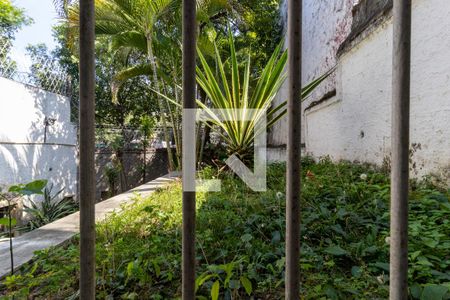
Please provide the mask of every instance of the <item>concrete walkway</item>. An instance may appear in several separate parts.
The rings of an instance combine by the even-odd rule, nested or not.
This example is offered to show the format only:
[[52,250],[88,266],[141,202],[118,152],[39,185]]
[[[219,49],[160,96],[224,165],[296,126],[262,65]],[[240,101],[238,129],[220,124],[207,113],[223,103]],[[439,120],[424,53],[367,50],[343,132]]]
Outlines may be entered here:
[[[70,215],[13,239],[14,262],[16,271],[21,266],[32,259],[35,251],[45,249],[54,246],[60,245],[74,237],[79,231],[79,212]],[[96,218],[97,222],[105,219],[106,215],[114,211],[120,211],[121,205],[131,201],[136,193],[143,197],[147,197],[157,189],[164,186],[178,178],[177,174],[162,176],[161,177],[128,191],[96,204]],[[9,240],[3,240],[0,244],[0,279],[10,274],[10,265]]]

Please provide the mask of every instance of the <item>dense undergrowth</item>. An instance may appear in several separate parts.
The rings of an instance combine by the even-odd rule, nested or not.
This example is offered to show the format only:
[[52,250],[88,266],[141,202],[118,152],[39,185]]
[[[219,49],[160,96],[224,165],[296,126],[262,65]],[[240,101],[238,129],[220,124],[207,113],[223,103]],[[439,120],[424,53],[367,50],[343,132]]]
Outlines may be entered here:
[[[302,299],[385,299],[388,295],[389,270],[388,261],[388,218],[389,181],[386,175],[370,166],[342,162],[337,164],[324,160],[317,164],[307,158],[303,162],[303,189],[301,247]],[[230,175],[222,175],[222,193],[199,194],[197,198],[197,281],[199,298],[242,299],[283,299],[285,200],[285,168],[281,164],[271,166],[268,172],[269,191],[262,193],[252,192],[238,179]],[[181,185],[177,183],[159,191],[147,199],[138,199],[121,214],[113,215],[97,227],[97,299],[172,299],[180,296],[181,234]],[[412,183],[410,213],[409,275],[410,297],[416,299],[450,299],[450,194],[448,189],[439,188],[428,180]],[[78,257],[78,239],[71,244],[37,253],[35,262],[22,268],[17,274],[3,281],[0,290],[4,298],[63,299],[77,299]],[[213,170],[204,170],[203,177],[213,177]]]

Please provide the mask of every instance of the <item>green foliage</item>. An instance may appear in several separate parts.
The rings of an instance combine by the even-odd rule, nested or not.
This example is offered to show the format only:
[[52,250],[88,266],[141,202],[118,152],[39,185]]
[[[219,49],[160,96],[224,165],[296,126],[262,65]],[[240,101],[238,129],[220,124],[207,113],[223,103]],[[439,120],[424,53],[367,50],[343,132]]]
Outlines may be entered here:
[[[252,294],[253,289],[251,281],[245,276],[239,274],[242,270],[236,269],[240,265],[237,261],[220,265],[209,265],[207,271],[198,276],[195,282],[196,293],[201,288],[207,288],[210,286],[211,299],[218,299],[222,288],[222,294],[228,299],[233,299],[242,295],[239,290],[243,288],[248,295]],[[200,296],[199,298],[204,298]]]
[[0,225],[2,226],[9,227],[11,223],[12,228],[13,227],[17,224],[17,220],[14,218],[8,219],[10,218],[5,217],[1,217],[3,218],[0,218]]
[[[317,163],[307,158],[302,161],[302,216],[301,241],[302,299],[386,299],[388,295],[389,265],[388,241],[389,215],[389,178],[372,166],[343,162],[335,164],[326,159]],[[220,174],[223,192],[217,193],[199,193],[197,197],[197,278],[196,283],[198,299],[218,298],[223,299],[283,299],[284,290],[285,166],[276,163],[268,169],[268,192],[256,193],[250,190],[237,178],[227,173]],[[180,296],[181,272],[181,183],[176,183],[158,191],[147,199],[137,199],[120,214],[115,213],[97,227],[97,299],[173,299]],[[436,187],[427,182],[413,184],[410,201],[410,230],[409,253],[410,257],[409,290],[411,299],[449,299],[450,265],[448,253],[450,242],[450,192]],[[39,252],[32,264],[23,267],[19,273],[5,280],[0,290],[6,297],[29,295],[38,298],[68,298],[78,293],[78,238],[69,245]],[[209,168],[201,176],[206,179],[219,176]]]
[[[104,36],[97,36],[95,47],[96,55],[96,87],[95,91],[96,101],[96,119],[97,123],[105,125],[122,126],[126,125],[137,126],[142,115],[151,113],[156,110],[156,105],[150,95],[147,82],[142,78],[134,78],[126,82],[118,89],[117,99],[116,103],[112,103],[111,85],[114,77],[122,68],[127,68],[132,64],[141,63],[141,58],[140,54],[128,49],[121,51],[117,51],[111,47],[110,40]],[[59,60],[60,65],[68,72],[72,90],[72,119],[77,121],[78,115],[78,90],[79,86],[77,37],[78,31],[77,24],[73,24],[79,20],[72,14],[77,13],[77,9],[71,8],[71,17],[76,19],[71,24],[67,14],[68,10],[75,1],[65,1],[65,3],[59,3],[58,9],[66,8],[63,14],[64,19],[53,28],[54,32],[54,38],[58,43],[56,49],[51,54],[54,58]]]
[[[55,48],[51,53],[52,57],[59,62],[59,64],[67,73],[68,77],[67,79],[70,84],[70,88],[69,92],[70,94],[71,122],[77,122],[79,115],[78,107],[79,105],[79,77],[78,58],[73,53],[73,46],[68,36],[68,32],[69,30],[67,22],[60,20],[53,28],[53,38],[57,43]],[[98,95],[96,95],[96,106],[98,106],[99,101]],[[59,0],[54,0],[55,5]],[[70,0],[60,0],[66,2]],[[97,54],[96,58],[100,58]],[[56,7],[58,11],[60,8]],[[99,81],[97,78],[97,84]]]
[[[251,84],[252,80],[250,69],[250,55],[243,65],[244,73],[241,74],[233,38],[230,31],[228,41],[230,49],[230,56],[228,64],[224,64],[216,46],[215,64],[219,74],[214,71],[215,67],[209,64],[199,49],[198,54],[202,67],[197,67],[197,82],[206,94],[211,103],[209,106],[197,100],[198,106],[205,110],[212,119],[211,123],[220,129],[219,132],[227,146],[229,154],[234,154],[244,158],[249,155],[253,145],[254,137],[267,128],[262,128],[258,131],[256,127],[263,116],[261,111],[265,111],[268,119],[267,127],[269,128],[286,114],[286,101],[273,107],[273,101],[286,76],[284,72],[287,59],[287,51],[281,52],[281,43],[275,50],[262,71],[260,76],[254,85]],[[303,88],[302,96],[307,97],[317,85],[321,83],[328,75],[326,74]],[[209,108],[220,109],[227,109],[222,114],[213,112]],[[242,116],[239,120],[233,115],[238,113]],[[234,109],[239,109],[244,112],[233,112]],[[227,118],[222,122],[221,117]]]
[[156,125],[156,120],[153,118],[147,115],[143,115],[140,120],[140,124],[139,129],[145,140],[147,140],[151,138],[154,132],[153,131]]
[[32,194],[41,195],[43,194],[43,190],[47,184],[48,180],[36,180],[29,183],[23,184],[14,185],[9,187],[8,192],[25,196],[34,195]]
[[14,33],[24,25],[29,25],[32,21],[29,17],[26,16],[23,10],[17,7],[9,0],[0,0],[0,38],[13,39]]
[[[201,67],[197,66],[197,80],[198,84],[206,94],[210,103],[206,104],[198,99],[196,104],[206,112],[211,120],[207,124],[220,135],[226,145],[229,155],[236,155],[244,160],[251,158],[254,137],[273,125],[286,114],[286,101],[274,106],[273,101],[283,83],[286,78],[285,69],[287,58],[287,51],[281,52],[281,44],[276,48],[254,85],[250,70],[251,64],[249,55],[242,67],[239,65],[233,37],[230,30],[228,40],[231,55],[225,64],[216,45],[215,50],[215,66],[209,63],[201,51],[197,49]],[[306,98],[329,74],[329,72],[313,81],[302,89],[302,97]],[[268,119],[266,128],[257,128],[258,123],[265,115],[261,112],[265,112]],[[176,101],[155,91],[170,102],[179,105]],[[240,69],[245,69],[242,75]],[[215,112],[211,109],[221,110]],[[240,118],[235,117],[239,114]]]
[[10,52],[14,38],[15,34],[22,26],[30,24],[33,21],[25,15],[23,9],[17,7],[12,1],[8,0],[0,0],[0,75],[3,77],[8,77],[14,74],[17,69],[17,65],[15,61],[9,56]]
[[283,38],[280,3],[282,1],[276,0],[239,0],[242,10],[241,17],[243,21],[236,23],[236,31],[240,33],[236,35],[236,46],[240,49],[245,49],[250,52],[251,59],[256,70],[261,70],[265,65],[276,48]]
[[18,198],[22,196],[30,196],[34,194],[42,194],[42,191],[47,184],[47,180],[36,180],[26,184],[21,184],[10,186],[7,193],[3,193],[0,188],[0,200],[6,201],[8,209],[6,217],[0,219],[0,225],[5,226],[8,231],[9,244],[10,260],[10,272],[12,276],[14,272],[14,255],[12,239],[13,238],[14,228],[17,224],[17,220],[12,217],[12,213],[13,205],[15,205]]
[[72,91],[68,91],[68,77],[66,80],[66,71],[60,64],[56,55],[56,50],[50,51],[44,43],[39,44],[33,45],[29,44],[26,48],[27,53],[31,60],[30,73],[27,75],[31,83],[45,90],[62,94],[66,94]]
[[36,202],[29,198],[30,205],[24,207],[24,212],[28,213],[31,218],[26,226],[28,230],[32,230],[43,226],[49,223],[53,222],[74,212],[78,211],[78,205],[73,199],[69,198],[60,198],[61,194],[64,190],[64,188],[57,191],[58,192],[52,193],[53,185],[45,187],[43,191],[43,200],[40,202]]
[[104,172],[108,182],[109,188],[109,196],[111,197],[117,194],[118,180],[123,169],[120,163],[116,160],[116,161],[106,165],[104,169]]
[[123,69],[140,62],[141,58],[139,54],[131,51],[126,51],[120,52],[112,51],[108,39],[104,37],[98,37],[96,44],[96,55],[97,59],[96,70],[97,77],[96,84],[96,119],[99,124],[107,124],[119,127],[124,126],[128,126],[139,127],[141,117],[145,116],[157,111],[156,99],[149,89],[148,81],[143,77],[135,77],[123,83],[117,90],[116,97],[116,101],[113,101],[113,96],[111,92],[111,87],[118,72]]
[[[123,115],[131,111],[130,106],[140,98],[135,96],[139,91],[143,91],[150,86],[159,93],[168,95],[179,103],[181,95],[177,87],[181,82],[181,0],[150,0],[146,1],[130,0],[103,0],[96,2],[96,22],[97,44],[107,43],[108,47],[102,52],[97,54],[97,104],[97,117],[102,123],[123,124],[120,120],[126,120]],[[255,62],[251,71],[253,75],[258,76],[257,71],[261,70],[281,40],[281,25],[278,18],[279,4],[272,0],[255,1],[204,0],[197,1],[198,45],[205,56],[214,56],[214,41],[219,45],[219,51],[226,50],[226,29],[228,23],[232,24],[232,30],[238,41],[239,48],[236,52],[247,51]],[[176,158],[172,158],[172,151],[168,147],[169,163],[171,169],[178,165],[181,158],[181,109],[160,98],[157,94],[148,94],[146,102],[157,104],[158,116],[163,129],[165,141],[168,145],[170,140],[168,127],[171,126],[176,148]],[[68,35],[72,45],[68,45],[75,53],[79,16],[77,2],[57,0],[58,11],[63,11],[68,23]],[[136,87],[133,95],[123,92]],[[133,110],[132,115],[138,119]],[[112,99],[115,105],[109,104]],[[104,62],[104,57],[108,62]]]

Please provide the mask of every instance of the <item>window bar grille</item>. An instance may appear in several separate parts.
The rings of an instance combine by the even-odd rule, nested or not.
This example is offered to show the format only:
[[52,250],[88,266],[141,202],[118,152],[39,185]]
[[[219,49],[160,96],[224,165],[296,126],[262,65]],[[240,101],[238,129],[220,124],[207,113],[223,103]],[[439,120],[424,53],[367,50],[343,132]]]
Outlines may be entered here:
[[411,37],[411,0],[394,0],[393,13],[393,60],[392,103],[392,149],[391,186],[390,231],[390,300],[407,299],[408,295],[407,277],[408,271],[408,219],[409,159],[410,91]]
[[79,168],[80,202],[80,299],[87,300],[95,300],[95,288],[96,284],[95,279],[95,166],[94,162],[95,144],[95,101],[94,97],[95,85],[94,44],[95,35],[94,30],[95,23],[94,16],[94,0],[80,0],[80,36],[79,40],[80,58],[79,62],[80,88],[79,96],[80,100],[80,110],[79,114],[80,126],[80,146],[79,157],[80,161]]
[[[182,209],[183,218],[182,237],[182,300],[188,300],[195,299],[195,240],[196,196],[195,191],[189,191],[183,190]],[[182,31],[183,39],[182,47],[183,83],[183,109],[191,109],[195,108],[196,76],[195,72],[196,60],[196,0],[183,0],[183,27]],[[182,166],[183,164],[183,172],[191,170],[186,166],[191,162],[187,162],[183,153]],[[183,127],[183,145],[186,145],[185,141],[187,129]]]
[[301,56],[302,20],[302,0],[289,0],[288,5],[288,108],[287,168],[286,189],[286,260],[285,287],[285,298],[288,300],[299,299],[300,272],[299,267],[300,243],[300,192],[301,168],[300,164],[301,154]]

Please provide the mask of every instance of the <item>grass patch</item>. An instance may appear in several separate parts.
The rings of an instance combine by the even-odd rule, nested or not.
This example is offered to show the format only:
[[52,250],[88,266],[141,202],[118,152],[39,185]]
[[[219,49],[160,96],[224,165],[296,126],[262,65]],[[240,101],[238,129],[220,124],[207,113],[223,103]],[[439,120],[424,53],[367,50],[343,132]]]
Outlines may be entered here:
[[[316,164],[311,159],[304,159],[302,181],[303,188],[301,243],[302,296],[307,299],[383,299],[388,297],[388,219],[389,180],[387,176],[373,167],[345,162],[335,164],[325,159]],[[219,299],[246,299],[253,295],[257,299],[283,299],[284,286],[285,166],[277,163],[268,169],[268,191],[264,193],[253,193],[238,179],[228,174],[222,175],[222,192],[197,194],[197,294],[201,300],[219,294]],[[97,298],[102,299],[173,299],[180,296],[181,268],[181,184],[175,183],[145,199],[137,199],[120,214],[114,214],[97,226]],[[409,277],[411,299],[445,299],[450,297],[450,192],[425,181],[412,183],[410,212]],[[62,299],[77,299],[78,271],[78,238],[71,244],[37,253],[35,262],[25,267],[16,275],[7,278],[1,283],[0,294],[5,298]],[[207,179],[215,174],[208,168],[202,173]]]

